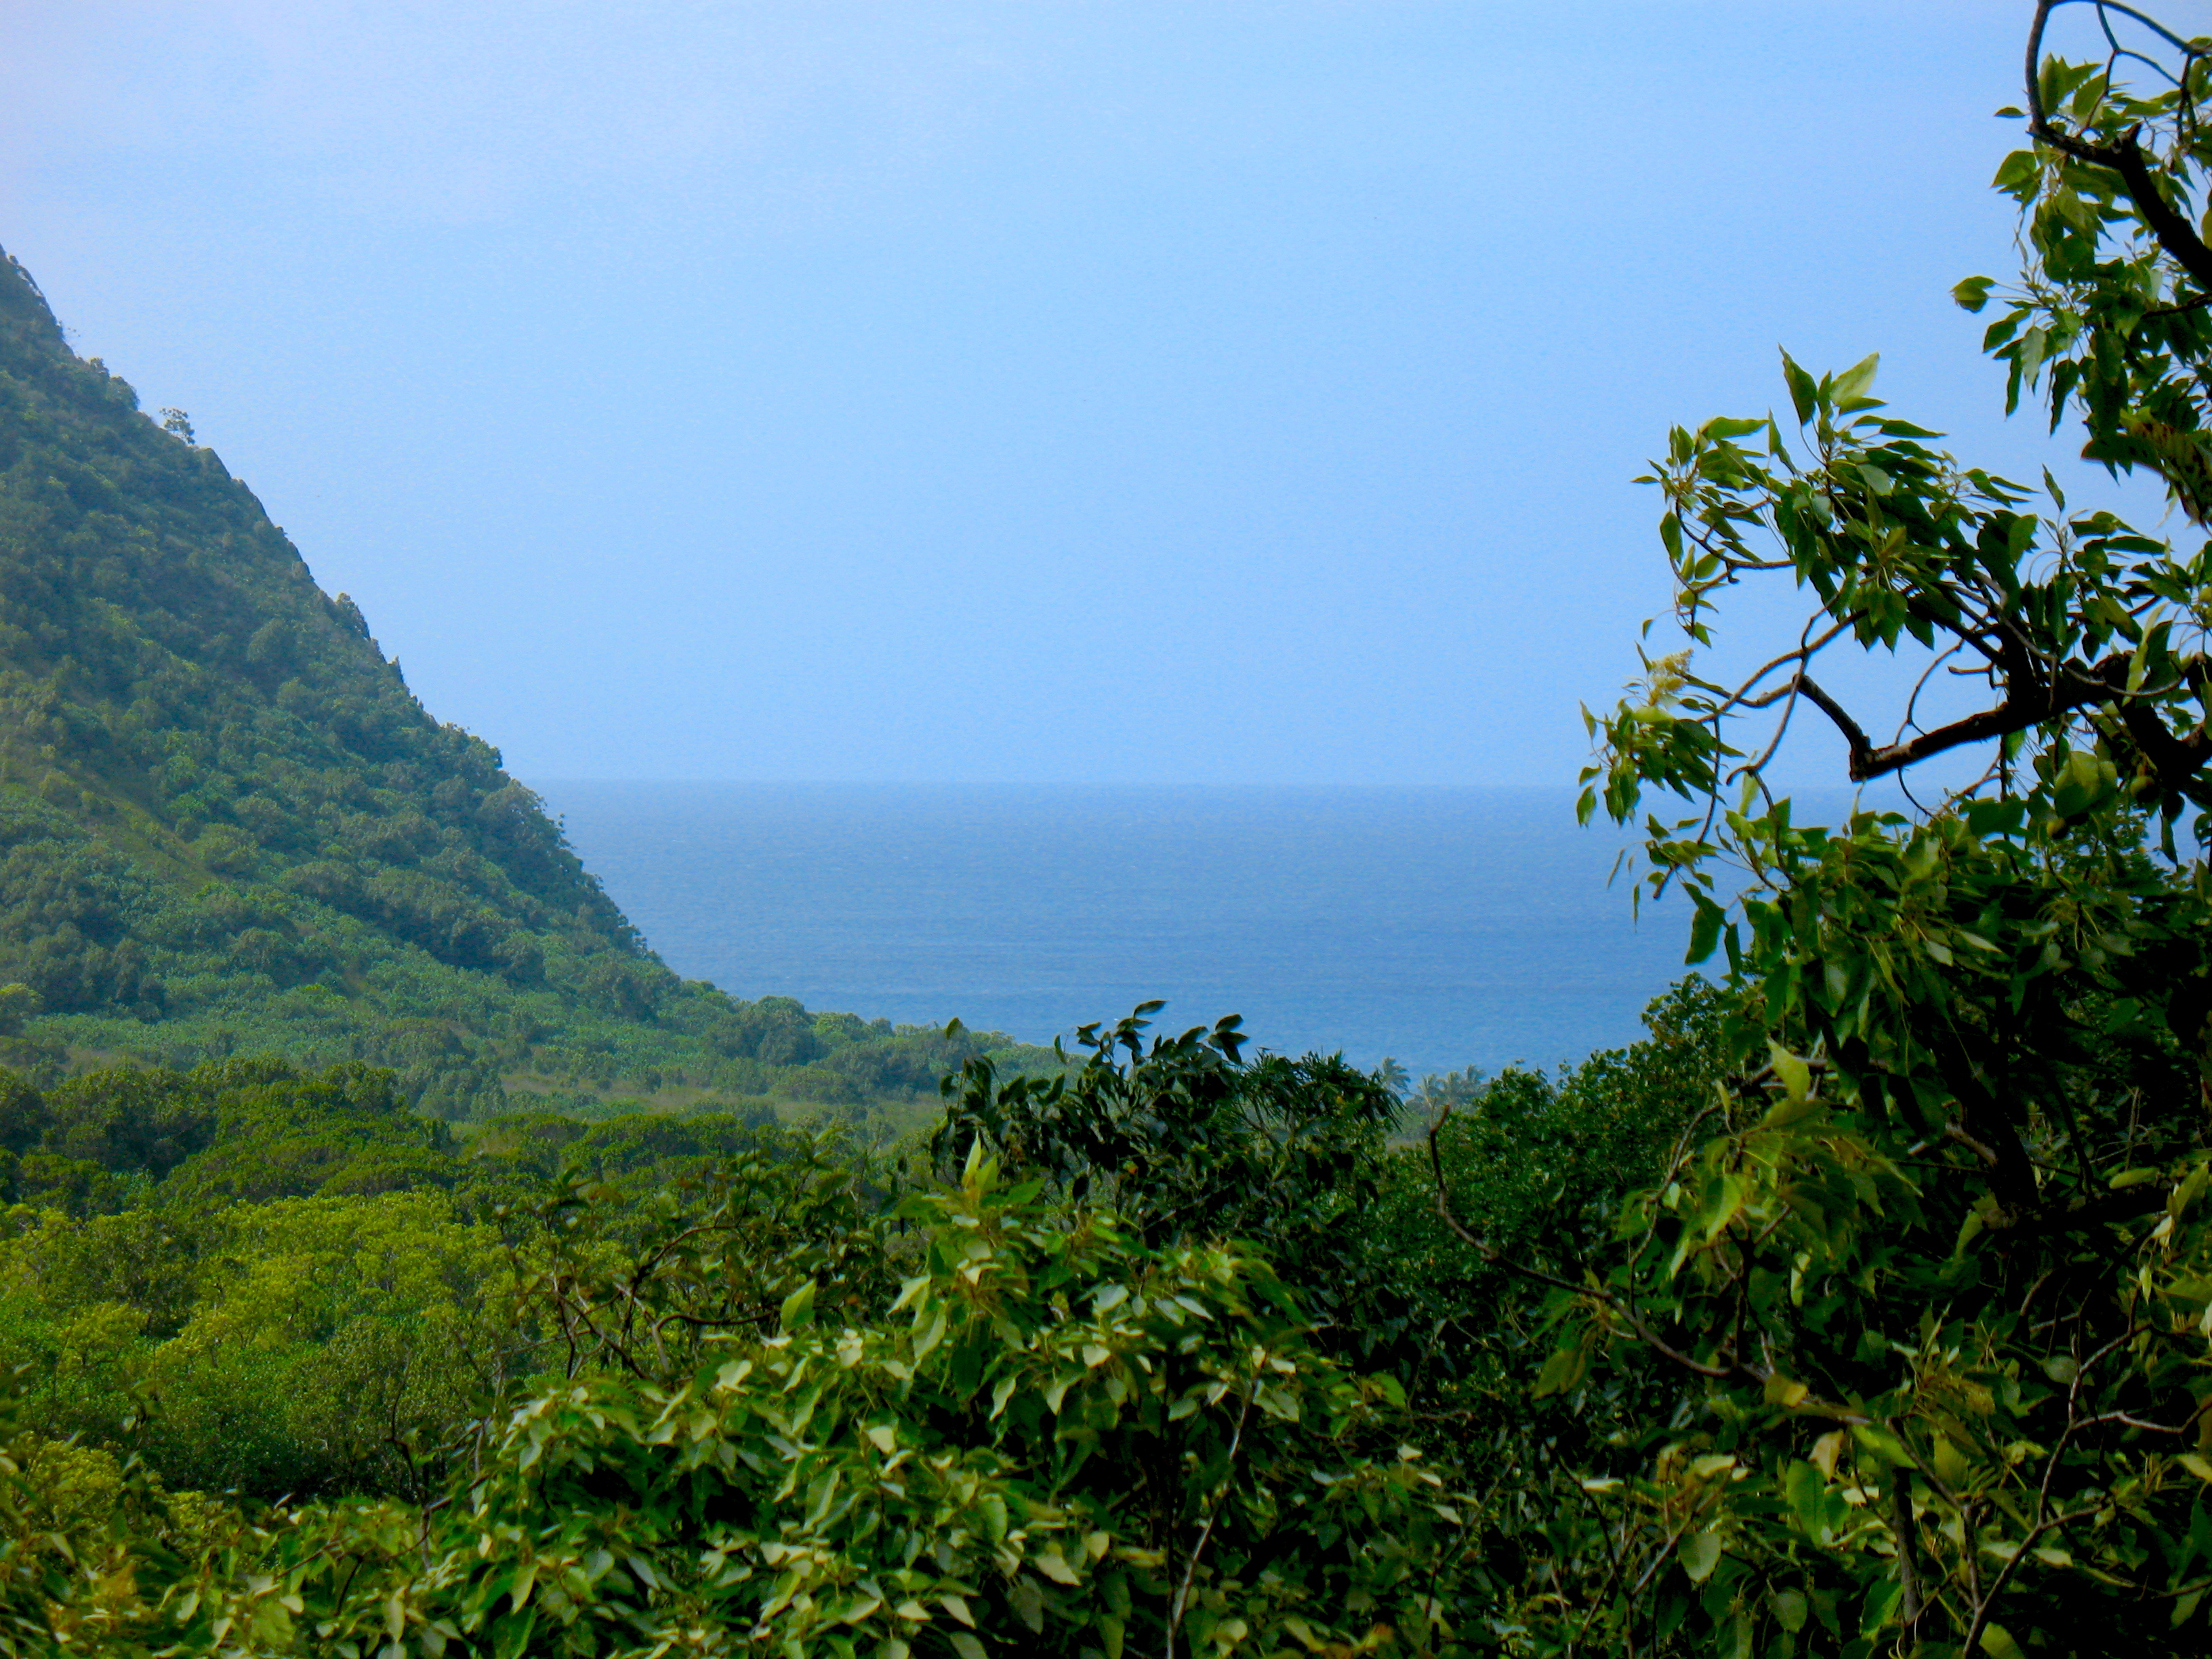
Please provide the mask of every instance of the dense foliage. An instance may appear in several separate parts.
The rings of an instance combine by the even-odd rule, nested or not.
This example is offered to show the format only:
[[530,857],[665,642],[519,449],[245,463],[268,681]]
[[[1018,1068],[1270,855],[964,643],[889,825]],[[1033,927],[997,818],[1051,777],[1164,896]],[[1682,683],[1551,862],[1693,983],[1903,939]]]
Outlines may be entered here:
[[744,1003],[665,970],[581,866],[532,793],[504,773],[495,750],[422,710],[349,599],[322,594],[295,547],[184,421],[144,416],[126,382],[72,352],[27,273],[0,255],[0,981],[25,986],[46,1042],[174,1065],[265,1051],[309,1062],[359,1059],[398,1069],[407,1097],[446,1117],[484,1116],[538,1097],[580,1109],[622,1095],[688,1104],[702,1091],[844,1105],[927,1098],[941,1072],[988,1048],[1011,1059],[1006,1041],[811,1013],[787,997]]
[[309,1073],[275,1060],[228,1060],[182,1073],[125,1068],[89,1073],[40,1093],[11,1079],[0,1112],[0,1352],[27,1371],[16,1403],[21,1422],[148,1457],[173,1485],[274,1497],[367,1486],[415,1491],[412,1458],[469,1424],[499,1379],[538,1363],[505,1309],[515,1268],[495,1208],[538,1199],[563,1174],[635,1193],[694,1179],[736,1154],[793,1156],[811,1142],[776,1128],[769,1112],[629,1115],[592,1123],[544,1113],[495,1119],[466,1138],[407,1109],[392,1073],[351,1063]]
[[[1851,1659],[2201,1650],[2212,1570],[2212,908],[2203,808],[2212,804],[2212,556],[1955,460],[1872,396],[1875,362],[1818,378],[1784,358],[1788,410],[1676,429],[1654,472],[1685,643],[1604,716],[1582,810],[1642,824],[1649,888],[1687,896],[1693,977],[1648,1012],[1646,1041],[1559,1074],[1397,1079],[1321,1055],[1251,1054],[1239,1021],[1156,1035],[1150,1005],[1036,1066],[945,1036],[938,1122],[896,1147],[791,1132],[768,1109],[435,1121],[392,1071],[234,1058],[55,1079],[24,990],[0,990],[0,1039],[31,1079],[0,1088],[0,1329],[18,1359],[0,1443],[0,1650],[29,1654],[830,1655],[1753,1655]],[[1985,343],[2110,468],[2153,473],[2196,532],[2212,516],[2212,254],[2194,228],[2212,55],[2125,7],[2081,3],[2112,47],[2099,64],[2045,59],[2046,0],[2031,21],[2027,147],[1997,177],[2024,210],[2021,282],[1960,284],[1968,310],[2001,306]],[[1986,767],[1923,809],[1807,823],[1769,781],[1797,717],[1832,723],[1857,781],[1973,752]],[[1808,614],[1746,681],[1707,677],[1736,586],[1787,580]],[[1814,670],[1850,651],[1896,663],[1899,720],[1886,742]],[[610,932],[584,971],[650,974],[650,960]],[[681,991],[724,1021],[787,1014]],[[1920,720],[1933,682],[1980,700]]]
[[[1808,620],[1747,681],[1701,678],[1688,652],[1652,662],[1648,684],[1595,727],[1602,750],[1584,805],[1626,821],[1655,790],[1689,799],[1692,817],[1645,821],[1653,887],[1686,886],[1698,909],[1692,957],[1726,949],[1721,1082],[1660,1182],[1631,1197],[1618,1239],[1558,1294],[1563,1335],[1544,1385],[1597,1397],[1658,1377],[1674,1398],[1592,1471],[1553,1558],[1562,1601],[1531,1633],[1559,1649],[2079,1653],[2197,1649],[2211,1578],[2212,1219],[2206,1208],[2212,930],[2203,839],[2211,547],[2177,548],[2116,518],[1958,463],[1871,396],[1875,362],[1817,380],[1784,357],[1790,411],[1676,430],[1656,473],[1687,644],[1717,643],[1729,587],[1771,574],[1808,593]],[[2156,475],[2191,530],[2202,532],[2212,262],[2190,220],[2212,145],[2197,115],[2212,78],[2205,52],[2124,7],[2089,7],[2110,56],[2081,65],[2044,57],[2051,0],[2033,10],[2025,148],[1996,179],[2022,204],[2024,270],[1985,343],[2010,365],[2011,394],[2046,393],[2053,427],[2078,416],[2093,459]],[[1861,781],[1976,746],[1986,769],[1917,816],[1859,811],[1832,827],[1801,823],[1765,780],[1794,714],[1832,723]],[[1824,653],[1892,655],[1911,669],[1887,743],[1813,674]],[[1947,672],[1984,694],[1968,711],[1922,722],[1920,703]],[[1957,295],[1978,311],[1997,284],[1975,277]]]
[[[0,1329],[17,1360],[0,1486],[0,1640],[26,1652],[473,1653],[1468,1652],[1495,1649],[1513,1559],[1492,1517],[1522,1513],[1589,1433],[1554,1401],[1530,1414],[1522,1373],[1540,1357],[1540,1310],[1438,1219],[1427,1147],[1389,1140],[1400,1103],[1373,1079],[1325,1056],[1244,1058],[1235,1024],[1148,1040],[1141,1010],[1050,1083],[1003,1077],[981,1059],[951,1077],[936,1143],[888,1157],[728,1115],[497,1119],[467,1139],[403,1108],[388,1073],[231,1061],[180,1074],[120,1069],[9,1097],[14,1198],[0,1241]],[[1471,1215],[1527,1261],[1561,1261],[1601,1241],[1629,1178],[1656,1167],[1709,1067],[1715,1001],[1694,986],[1656,1014],[1658,1038],[1561,1077],[1470,1080],[1437,1153],[1452,1181],[1480,1188]]]

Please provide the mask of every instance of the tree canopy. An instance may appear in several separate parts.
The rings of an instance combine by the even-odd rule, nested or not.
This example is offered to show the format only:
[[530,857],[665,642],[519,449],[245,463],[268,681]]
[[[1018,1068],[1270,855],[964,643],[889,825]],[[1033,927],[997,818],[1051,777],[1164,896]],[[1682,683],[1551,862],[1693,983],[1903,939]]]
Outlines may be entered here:
[[[2177,546],[2100,508],[1962,463],[1874,397],[1875,359],[1818,378],[1784,356],[1787,410],[1675,429],[1655,471],[1686,651],[1647,659],[1648,678],[1593,728],[1601,749],[1583,805],[1624,822],[1671,793],[1694,810],[1644,817],[1649,883],[1692,896],[1694,961],[1725,951],[1724,1076],[1657,1184],[1627,1205],[1621,1237],[1563,1297],[1550,1388],[1605,1389],[1622,1368],[1669,1376],[1685,1405],[1586,1491],[1583,1608],[1558,1627],[1565,1644],[1638,1651],[1674,1632],[1842,1652],[2162,1651],[2212,1587],[2212,1390],[2203,1362],[2212,1313],[2212,1224],[2206,1212],[2212,944],[2203,808],[2208,800],[2204,627],[2212,616],[2212,545]],[[2054,430],[2078,421],[2090,459],[2157,477],[2187,530],[2202,533],[2212,264],[2191,222],[2211,141],[2199,122],[2207,52],[2128,7],[2087,6],[2111,51],[2088,64],[2045,55],[2051,0],[2030,19],[2026,137],[1996,177],[2022,210],[2020,276],[1961,282],[1960,303],[1998,311],[1984,344],[2009,368],[2008,404],[2039,397]],[[1973,745],[1978,773],[1912,813],[1860,810],[1828,826],[1803,823],[1766,781],[1796,719],[1827,720],[1844,738],[1852,781],[1876,779]],[[1781,579],[1807,596],[1807,622],[1741,682],[1701,678],[1696,653],[1719,644],[1731,588]],[[1882,726],[1815,677],[1836,652],[1886,654],[1910,667]],[[1982,688],[1978,708],[1924,725],[1918,709],[1938,675]]]

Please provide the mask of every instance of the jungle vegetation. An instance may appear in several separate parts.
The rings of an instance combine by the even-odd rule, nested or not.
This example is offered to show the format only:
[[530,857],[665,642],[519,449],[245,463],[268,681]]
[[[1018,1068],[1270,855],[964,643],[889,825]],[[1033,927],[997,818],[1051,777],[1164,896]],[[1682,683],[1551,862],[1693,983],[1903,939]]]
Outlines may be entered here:
[[[497,1116],[469,1135],[416,1109],[388,1069],[230,1056],[16,1083],[0,1109],[14,1202],[0,1241],[0,1326],[16,1356],[0,1477],[0,1645],[22,1654],[1054,1656],[2020,1656],[2203,1651],[2212,1563],[2212,896],[2206,882],[2212,542],[2212,256],[2200,228],[2212,52],[2129,7],[2074,0],[2111,46],[2095,62],[2047,55],[2045,0],[2030,9],[2022,143],[1996,180],[2021,209],[2020,274],[1958,285],[2021,404],[2170,496],[2172,538],[1960,460],[1874,396],[1875,360],[1817,375],[1786,357],[1775,409],[1674,429],[1652,472],[1682,637],[1592,729],[1583,807],[1640,831],[1643,883],[1688,897],[1692,975],[1649,1011],[1645,1041],[1558,1074],[1402,1079],[1255,1049],[1237,1021],[1161,1033],[1147,1004],[1042,1068],[975,1051],[947,1069],[933,1128],[893,1145],[732,1113]],[[1768,780],[1796,721],[1840,732],[1856,781],[1972,753],[1987,765],[1919,808],[1806,823]],[[1806,620],[1720,678],[1731,588],[1786,584]],[[1884,717],[1838,696],[1830,662],[1860,653],[1901,671]],[[1970,702],[1920,721],[1921,687],[1943,674]],[[602,945],[574,958],[639,962],[608,920]]]

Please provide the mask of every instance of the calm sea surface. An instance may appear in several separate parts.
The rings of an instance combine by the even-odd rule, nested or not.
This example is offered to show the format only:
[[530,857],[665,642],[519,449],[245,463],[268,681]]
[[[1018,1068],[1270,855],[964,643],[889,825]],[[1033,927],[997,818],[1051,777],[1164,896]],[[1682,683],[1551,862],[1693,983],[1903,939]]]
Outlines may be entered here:
[[1257,1044],[1279,1051],[1339,1050],[1364,1066],[1391,1055],[1413,1073],[1558,1062],[1633,1039],[1641,1007],[1684,971],[1685,906],[1669,901],[1632,922],[1626,888],[1607,885],[1618,836],[1576,828],[1568,793],[1532,790],[726,785],[594,782],[544,786],[575,848],[672,968],[747,999],[771,994],[898,1023],[963,1022],[1038,1042],[1158,997],[1174,1029],[1239,1012]]

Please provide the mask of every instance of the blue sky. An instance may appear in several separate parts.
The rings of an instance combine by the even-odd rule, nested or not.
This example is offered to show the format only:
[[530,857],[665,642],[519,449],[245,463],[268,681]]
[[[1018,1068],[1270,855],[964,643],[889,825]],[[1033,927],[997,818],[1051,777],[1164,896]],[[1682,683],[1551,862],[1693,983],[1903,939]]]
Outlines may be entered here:
[[[1577,703],[1606,701],[1634,670],[1634,626],[1666,601],[1653,497],[1628,483],[1671,423],[1776,402],[1778,343],[1816,368],[1884,353],[1883,391],[1975,458],[2028,476],[2056,454],[2031,421],[2008,424],[1952,282],[2012,270],[2010,215],[1985,183],[2019,130],[1990,112],[2014,98],[2025,4],[1152,3],[708,4],[701,0],[15,0],[0,16],[0,242],[33,269],[83,353],[101,355],[152,406],[178,404],[293,536],[325,587],[351,592],[434,713],[487,735],[523,777],[1562,784],[1586,753]],[[1814,733],[1800,775],[1834,776]]]

